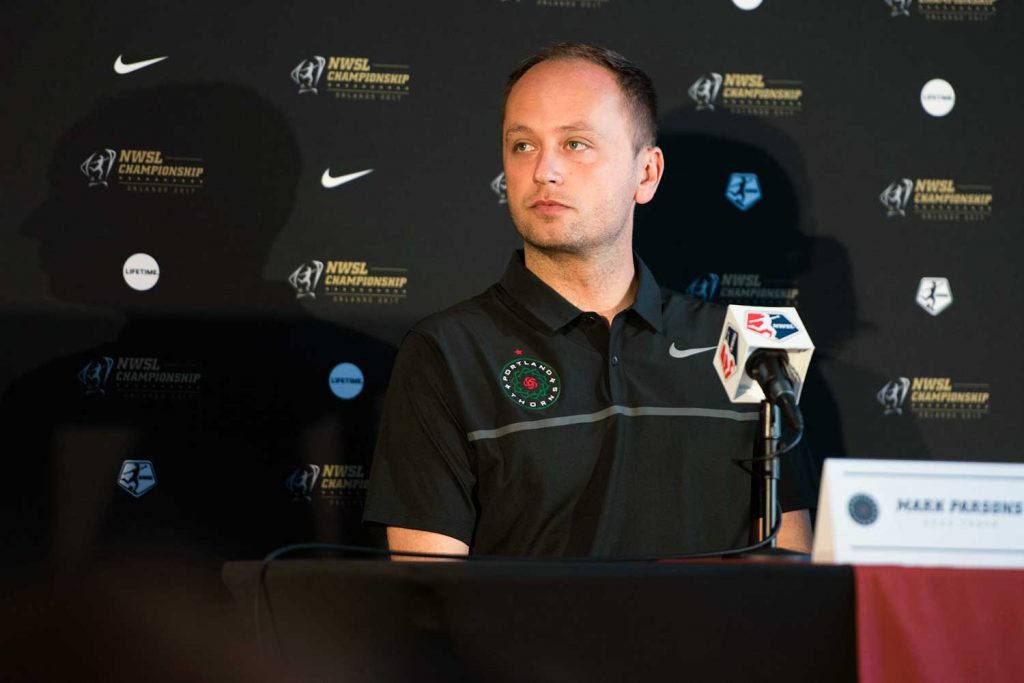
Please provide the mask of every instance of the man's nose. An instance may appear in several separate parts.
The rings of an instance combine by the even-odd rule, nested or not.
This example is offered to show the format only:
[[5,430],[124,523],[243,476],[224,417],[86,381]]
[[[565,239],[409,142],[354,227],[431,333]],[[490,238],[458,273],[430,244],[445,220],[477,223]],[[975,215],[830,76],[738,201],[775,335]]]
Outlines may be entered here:
[[534,176],[535,183],[540,184],[559,184],[563,181],[562,165],[562,161],[558,154],[558,149],[547,148],[541,151],[537,158]]

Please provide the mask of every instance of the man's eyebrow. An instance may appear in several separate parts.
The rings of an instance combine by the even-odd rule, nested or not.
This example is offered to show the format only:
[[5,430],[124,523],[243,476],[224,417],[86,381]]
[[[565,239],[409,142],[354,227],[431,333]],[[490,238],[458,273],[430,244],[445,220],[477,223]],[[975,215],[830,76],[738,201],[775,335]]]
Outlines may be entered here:
[[533,131],[529,127],[522,124],[518,124],[510,127],[505,131],[505,138],[513,134],[524,133],[528,133]]
[[[582,131],[592,132],[596,135],[599,135],[591,125],[591,124],[585,121],[578,121],[558,126],[558,130],[563,132]],[[523,133],[530,133],[534,132],[531,128],[523,124],[516,124],[508,128],[505,133],[506,137],[514,134]]]

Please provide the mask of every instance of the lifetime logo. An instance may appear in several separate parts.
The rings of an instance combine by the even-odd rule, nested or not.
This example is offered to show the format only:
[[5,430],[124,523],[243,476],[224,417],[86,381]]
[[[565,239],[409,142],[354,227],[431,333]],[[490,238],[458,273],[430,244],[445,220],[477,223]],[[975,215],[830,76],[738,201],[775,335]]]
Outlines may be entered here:
[[133,289],[137,291],[146,291],[152,289],[158,282],[160,275],[158,263],[152,256],[144,253],[136,253],[127,258],[123,266],[123,276],[126,283]]
[[364,387],[365,381],[362,371],[354,364],[346,362],[334,367],[329,376],[329,386],[333,394],[339,398],[346,400],[351,400],[360,394]]

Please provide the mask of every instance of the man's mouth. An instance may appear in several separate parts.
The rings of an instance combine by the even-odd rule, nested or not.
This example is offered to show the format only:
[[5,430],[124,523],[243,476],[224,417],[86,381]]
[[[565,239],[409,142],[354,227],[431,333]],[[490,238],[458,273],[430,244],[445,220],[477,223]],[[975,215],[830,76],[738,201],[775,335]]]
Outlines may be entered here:
[[554,200],[545,199],[543,200],[537,200],[530,204],[530,208],[542,214],[551,215],[558,214],[571,208],[567,205]]

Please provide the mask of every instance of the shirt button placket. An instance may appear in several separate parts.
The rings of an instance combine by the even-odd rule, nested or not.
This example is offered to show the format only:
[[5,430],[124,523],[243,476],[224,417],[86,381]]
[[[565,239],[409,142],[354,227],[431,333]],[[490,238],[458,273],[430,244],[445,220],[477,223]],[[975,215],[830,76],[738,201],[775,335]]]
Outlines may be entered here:
[[622,369],[620,341],[622,334],[622,319],[615,319],[612,323],[609,337],[608,360],[609,365],[608,369],[610,390],[613,401],[617,404],[621,403],[623,395]]

